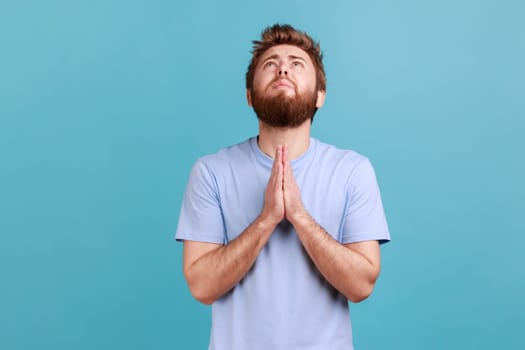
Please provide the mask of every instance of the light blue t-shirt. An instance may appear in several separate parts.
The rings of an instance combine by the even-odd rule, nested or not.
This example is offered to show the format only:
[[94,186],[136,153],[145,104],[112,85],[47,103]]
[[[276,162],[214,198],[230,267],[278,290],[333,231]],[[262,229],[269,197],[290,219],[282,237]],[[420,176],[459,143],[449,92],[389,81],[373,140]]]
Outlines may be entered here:
[[[353,350],[350,316],[347,299],[330,285],[317,269],[302,246],[292,225],[284,220],[275,230],[248,273],[231,291],[212,304],[212,323],[209,350]],[[175,238],[180,241],[187,240],[227,244],[245,230],[260,213],[263,207],[265,191],[274,160],[261,151],[257,143],[257,138],[253,137],[245,142],[223,149],[217,153],[200,158],[193,167],[184,197]],[[368,240],[389,241],[390,237],[374,171],[368,159],[354,151],[342,150],[311,138],[309,149],[299,158],[292,161],[294,175],[301,192],[303,204],[312,217],[335,239],[343,244]]]

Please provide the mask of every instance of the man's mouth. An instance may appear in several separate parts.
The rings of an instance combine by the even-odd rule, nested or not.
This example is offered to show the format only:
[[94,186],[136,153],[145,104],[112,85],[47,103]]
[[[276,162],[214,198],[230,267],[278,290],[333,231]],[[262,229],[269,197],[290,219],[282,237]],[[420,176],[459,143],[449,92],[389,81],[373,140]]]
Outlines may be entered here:
[[293,83],[287,80],[283,79],[279,79],[270,86],[274,89],[294,89],[294,87]]

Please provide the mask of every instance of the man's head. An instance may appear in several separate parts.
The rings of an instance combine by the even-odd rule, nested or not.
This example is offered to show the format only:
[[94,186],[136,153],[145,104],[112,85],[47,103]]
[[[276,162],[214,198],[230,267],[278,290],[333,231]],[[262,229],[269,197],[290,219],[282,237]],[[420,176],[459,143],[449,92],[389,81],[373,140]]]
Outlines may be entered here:
[[321,107],[324,102],[326,87],[326,79],[322,59],[322,54],[318,43],[314,42],[310,36],[287,25],[276,24],[265,29],[262,33],[260,41],[253,41],[252,59],[246,74],[246,83],[248,103],[253,107],[259,119],[267,125],[275,127],[297,127],[307,120],[312,120],[317,109]]

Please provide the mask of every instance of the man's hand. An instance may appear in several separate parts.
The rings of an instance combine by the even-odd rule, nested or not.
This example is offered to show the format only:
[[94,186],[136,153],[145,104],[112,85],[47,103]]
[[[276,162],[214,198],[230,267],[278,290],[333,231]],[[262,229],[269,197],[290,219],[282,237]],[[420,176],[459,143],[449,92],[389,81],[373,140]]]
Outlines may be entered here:
[[283,148],[280,144],[276,149],[271,175],[265,192],[264,206],[260,217],[266,220],[274,226],[278,224],[285,218],[285,213],[283,187]]
[[290,223],[294,224],[298,219],[309,217],[309,215],[302,202],[300,190],[295,180],[295,179],[291,162],[288,156],[288,147],[286,144],[283,148],[283,188],[285,212],[285,216]]
[[284,218],[288,219],[292,224],[297,220],[308,215],[303,205],[299,188],[295,180],[291,163],[288,157],[288,145],[283,146],[279,145],[276,150],[271,176],[269,180],[265,194],[265,201],[263,210],[261,216],[271,223],[276,225],[281,222]]

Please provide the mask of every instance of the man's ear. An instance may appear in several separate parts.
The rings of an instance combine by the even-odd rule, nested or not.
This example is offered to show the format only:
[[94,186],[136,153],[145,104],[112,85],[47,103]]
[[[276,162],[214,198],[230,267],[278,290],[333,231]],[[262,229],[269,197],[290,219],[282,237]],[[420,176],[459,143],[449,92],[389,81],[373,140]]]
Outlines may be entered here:
[[251,91],[252,90],[248,89],[246,91],[246,96],[248,105],[251,106],[252,106]]
[[317,93],[316,109],[317,108],[321,108],[323,105],[325,101],[326,95],[326,91],[322,90],[318,90]]

